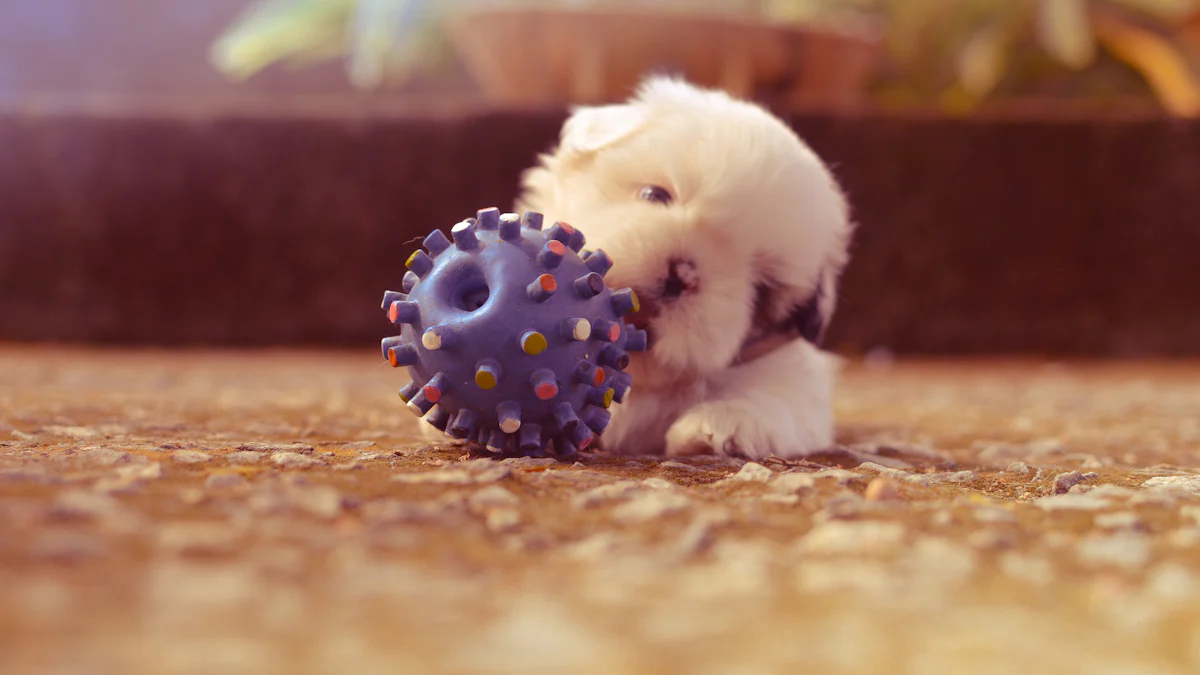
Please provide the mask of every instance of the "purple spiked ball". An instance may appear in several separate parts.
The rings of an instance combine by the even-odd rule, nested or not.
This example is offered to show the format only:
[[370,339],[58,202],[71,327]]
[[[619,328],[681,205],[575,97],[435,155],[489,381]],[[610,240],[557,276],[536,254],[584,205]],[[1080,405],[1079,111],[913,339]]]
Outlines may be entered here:
[[406,367],[411,380],[399,391],[408,408],[450,437],[475,442],[494,454],[571,456],[591,445],[604,432],[613,402],[622,402],[630,387],[628,352],[646,349],[645,333],[624,322],[623,316],[638,310],[638,301],[631,289],[610,290],[602,279],[612,264],[605,252],[581,250],[586,240],[580,230],[560,221],[543,231],[540,213],[502,214],[496,209],[485,209],[451,228],[449,238],[436,229],[407,260],[402,292],[386,291],[382,308],[402,333],[382,340],[383,357],[395,367]]

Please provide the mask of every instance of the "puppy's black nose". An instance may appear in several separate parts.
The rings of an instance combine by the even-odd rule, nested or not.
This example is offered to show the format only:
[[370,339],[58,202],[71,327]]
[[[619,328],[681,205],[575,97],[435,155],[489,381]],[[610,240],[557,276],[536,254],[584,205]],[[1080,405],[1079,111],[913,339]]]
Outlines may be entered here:
[[673,258],[668,265],[668,275],[663,284],[661,295],[662,299],[671,299],[678,298],[684,293],[695,288],[697,283],[695,266],[692,262]]

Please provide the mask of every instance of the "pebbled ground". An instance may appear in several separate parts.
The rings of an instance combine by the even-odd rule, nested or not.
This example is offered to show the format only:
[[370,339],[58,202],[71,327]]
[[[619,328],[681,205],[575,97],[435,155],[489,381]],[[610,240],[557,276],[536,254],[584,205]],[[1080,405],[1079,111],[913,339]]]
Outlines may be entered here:
[[136,351],[9,346],[0,348],[0,673],[30,673],[698,673],[1197,673],[1200,665],[1200,363],[869,362],[848,364],[837,400],[842,445],[803,462],[586,456],[579,461],[474,459],[458,448],[426,446],[394,393],[400,377],[372,353]]

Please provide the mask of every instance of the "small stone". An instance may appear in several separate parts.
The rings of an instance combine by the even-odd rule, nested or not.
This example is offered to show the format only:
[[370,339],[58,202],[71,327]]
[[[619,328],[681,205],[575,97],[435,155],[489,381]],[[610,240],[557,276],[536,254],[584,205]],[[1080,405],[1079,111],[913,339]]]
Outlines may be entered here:
[[1016,543],[1016,539],[1011,533],[993,530],[981,530],[971,533],[967,538],[967,542],[974,547],[983,550],[999,550],[1012,548]]
[[795,494],[787,494],[770,493],[761,495],[760,500],[767,503],[777,504],[787,506],[794,506],[800,502],[800,496]]
[[703,515],[694,519],[682,532],[672,548],[676,554],[686,558],[701,554],[711,546],[714,540],[714,525],[711,519]]
[[962,483],[970,481],[976,478],[976,474],[973,471],[967,470],[955,472],[924,474],[910,474],[904,479],[908,482],[920,485],[927,486],[936,485],[946,483]]
[[572,505],[578,509],[594,508],[606,502],[625,498],[637,490],[638,484],[633,481],[622,481],[612,484],[599,486],[577,495],[572,500]]
[[121,467],[117,469],[117,474],[120,478],[135,480],[155,480],[161,478],[163,474],[162,464],[159,462],[150,462],[145,464]]
[[379,460],[388,457],[390,453],[386,453],[379,451],[361,451],[355,454],[355,459],[358,461],[366,462]]
[[[499,463],[518,468],[543,468],[558,465],[558,460],[551,458],[516,457],[518,458],[506,458]],[[483,460],[487,462],[493,460]]]
[[512,469],[507,466],[501,466],[492,462],[490,469],[472,471],[459,469],[421,472],[417,473],[404,473],[393,475],[390,480],[396,482],[414,484],[435,484],[466,485],[480,483],[496,482],[512,475]]
[[775,492],[786,495],[797,495],[809,492],[814,489],[816,480],[815,474],[796,472],[790,472],[775,475],[770,484],[771,489]]
[[871,480],[866,489],[864,495],[867,502],[877,502],[895,500],[899,499],[900,495],[898,483],[893,479],[881,476]]
[[117,501],[107,494],[74,490],[69,490],[59,494],[54,500],[49,513],[53,517],[67,519],[82,519],[109,516],[115,513],[119,506]]
[[288,500],[292,506],[319,518],[332,519],[341,513],[342,507],[342,495],[335,487],[324,485],[310,487],[294,488],[288,491]]
[[91,428],[80,426],[50,425],[44,428],[43,431],[49,434],[69,437],[78,440],[87,440],[99,438],[103,435],[98,431]]
[[247,480],[239,473],[217,473],[209,475],[205,481],[205,489],[225,489],[242,486],[247,484]]
[[1008,473],[1012,473],[1022,475],[1027,475],[1033,473],[1032,469],[1024,462],[1017,461],[1019,462],[1013,462],[1008,465],[1005,470]]
[[1150,559],[1150,545],[1145,535],[1130,533],[1121,533],[1108,536],[1086,538],[1079,542],[1076,548],[1076,554],[1080,561],[1086,564],[1101,566],[1113,566],[1133,571],[1144,567]]
[[200,504],[206,499],[206,495],[204,491],[196,488],[188,488],[179,492],[179,498],[182,503],[189,506],[195,506]]
[[172,459],[176,462],[183,464],[196,464],[208,462],[211,458],[207,453],[194,450],[177,450],[172,453]]
[[952,512],[945,510],[935,512],[931,519],[932,524],[937,527],[949,527],[956,524],[958,521]]
[[1171,531],[1166,538],[1167,543],[1176,548],[1187,549],[1200,546],[1200,527],[1184,527]]
[[865,501],[856,494],[842,494],[833,497],[827,501],[825,507],[813,514],[813,519],[819,522],[854,518],[863,512]]
[[330,469],[334,471],[345,472],[362,469],[363,467],[359,461],[355,460],[356,461],[345,462],[332,465]]
[[36,559],[51,562],[72,564],[96,557],[104,553],[106,547],[102,539],[82,533],[72,532],[51,532],[40,533],[30,546],[30,555]]
[[215,523],[181,522],[166,525],[159,531],[156,542],[159,548],[168,554],[191,556],[227,555],[235,551],[235,546],[239,533],[228,525]]
[[676,483],[662,479],[663,478],[652,477],[642,481],[642,486],[653,489],[672,489],[676,487]]
[[266,453],[244,450],[230,453],[224,456],[227,461],[239,464],[249,464],[256,463],[262,460]]
[[24,483],[43,484],[55,482],[61,482],[60,478],[48,474],[40,467],[26,466],[0,470],[0,484],[7,483]]
[[859,560],[836,560],[804,560],[796,569],[795,583],[801,592],[811,594],[826,594],[862,593],[874,596],[885,595],[897,585],[894,576],[883,564],[875,561]]
[[1145,585],[1147,594],[1161,601],[1185,604],[1194,603],[1194,598],[1200,591],[1200,584],[1188,568],[1177,563],[1164,563],[1158,565],[1147,574]]
[[374,446],[376,442],[368,440],[361,440],[359,441],[349,442],[345,443],[340,446],[340,450],[360,450]]
[[682,494],[661,490],[657,490],[649,492],[639,492],[635,494],[626,502],[616,507],[613,511],[613,517],[618,520],[629,523],[638,523],[651,521],[683,511],[690,505],[690,500]]
[[491,485],[475,492],[467,498],[468,507],[477,512],[482,512],[496,508],[509,508],[517,506],[520,502],[519,498],[504,487],[497,485]]
[[1094,522],[1096,526],[1104,529],[1117,530],[1138,530],[1143,528],[1143,522],[1136,512],[1126,511],[1112,513],[1101,514],[1095,515]]
[[768,468],[760,464],[753,462],[747,462],[738,472],[731,477],[731,480],[747,482],[768,482],[775,474]]
[[124,464],[130,462],[133,456],[130,452],[120,451],[104,447],[88,447],[80,450],[76,455],[78,459],[103,466],[110,466],[118,464]]
[[274,452],[270,457],[271,462],[280,468],[290,469],[309,468],[325,464],[322,460],[293,452]]
[[895,468],[887,467],[875,462],[867,461],[855,468],[860,471],[866,471],[898,480],[905,480],[912,474]]
[[1087,480],[1083,474],[1077,470],[1057,475],[1054,480],[1054,493],[1059,495],[1068,493],[1072,487]]
[[1160,490],[1171,491],[1177,491],[1195,493],[1200,493],[1200,475],[1186,475],[1182,476],[1163,476],[1151,478],[1142,483],[1142,487]]
[[361,510],[364,519],[368,522],[379,525],[400,524],[428,524],[453,525],[462,516],[459,510],[453,503],[437,503],[407,502],[390,499],[372,501],[364,504]]
[[521,513],[515,509],[507,508],[500,508],[489,511],[485,518],[485,525],[489,531],[496,533],[503,533],[512,531],[518,528],[522,521]]
[[704,469],[677,461],[661,461],[657,466],[658,468],[675,470],[693,473],[699,473],[704,471]]
[[278,453],[294,453],[304,455],[310,455],[315,452],[315,448],[310,445],[302,443],[267,443],[253,442],[251,443],[246,443],[236,446],[236,451],[250,451],[275,454]]
[[1025,555],[1013,552],[1002,555],[999,560],[1001,571],[1010,578],[1027,583],[1040,586],[1047,586],[1054,582],[1054,568],[1051,562],[1044,558]]
[[1052,495],[1040,498],[1034,501],[1035,505],[1045,510],[1098,510],[1106,508],[1110,505],[1109,500],[1095,494],[1096,490],[1085,494],[1073,493]]
[[905,538],[905,529],[900,523],[871,521],[842,521],[834,520],[818,524],[802,537],[799,543],[800,551],[809,554],[870,554],[883,552],[899,546]]
[[842,469],[824,469],[808,475],[812,476],[814,480],[819,479],[832,479],[839,485],[846,486],[855,483],[860,483],[865,482],[866,478],[860,474]]
[[971,512],[976,521],[984,523],[1010,523],[1018,521],[1016,517],[1012,512],[1005,509],[997,507],[974,507]]
[[606,559],[620,548],[620,540],[613,533],[605,533],[595,534],[581,540],[565,545],[562,550],[564,554],[571,558],[582,560],[597,560]]
[[1200,506],[1196,506],[1183,506],[1179,511],[1181,518],[1185,521],[1196,525],[1200,525]]

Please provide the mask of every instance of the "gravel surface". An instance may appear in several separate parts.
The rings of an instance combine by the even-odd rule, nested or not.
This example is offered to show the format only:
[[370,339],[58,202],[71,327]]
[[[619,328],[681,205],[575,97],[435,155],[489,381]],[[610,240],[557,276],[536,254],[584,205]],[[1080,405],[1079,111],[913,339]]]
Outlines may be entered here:
[[802,461],[585,455],[576,463],[522,459],[499,461],[420,441],[414,420],[394,396],[399,377],[370,353],[118,351],[8,346],[0,353],[0,674],[272,673],[900,673],[1197,673],[1200,665],[1200,363],[1056,364],[1001,362],[848,364],[837,400],[839,447]]

